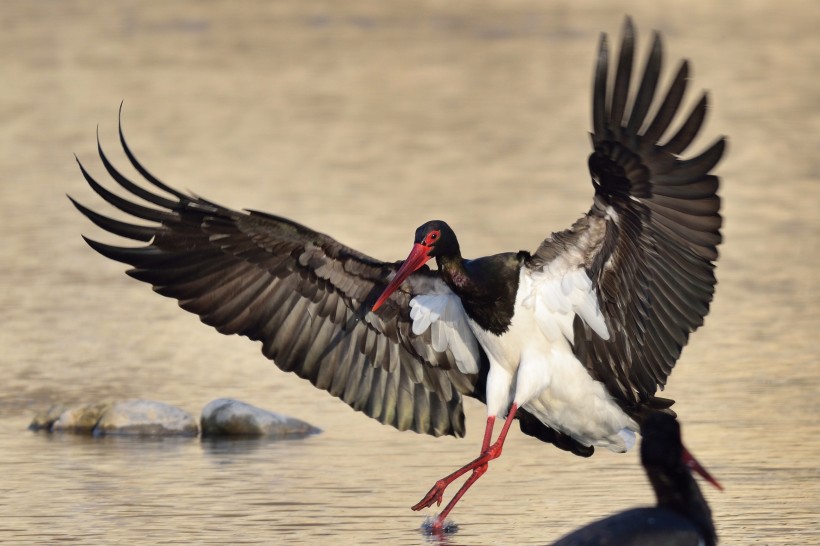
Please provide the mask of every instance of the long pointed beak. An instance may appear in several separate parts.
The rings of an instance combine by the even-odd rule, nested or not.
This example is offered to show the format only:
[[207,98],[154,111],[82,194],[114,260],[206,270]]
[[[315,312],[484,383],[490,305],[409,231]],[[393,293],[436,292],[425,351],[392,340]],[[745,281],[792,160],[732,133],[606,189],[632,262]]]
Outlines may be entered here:
[[427,262],[431,258],[428,254],[430,249],[422,244],[416,243],[413,247],[410,253],[374,305],[372,309],[374,312],[388,299],[393,292],[401,286],[405,279]]
[[683,461],[691,471],[697,472],[700,476],[710,483],[719,490],[723,491],[722,485],[713,477],[705,469],[684,446],[682,457]]

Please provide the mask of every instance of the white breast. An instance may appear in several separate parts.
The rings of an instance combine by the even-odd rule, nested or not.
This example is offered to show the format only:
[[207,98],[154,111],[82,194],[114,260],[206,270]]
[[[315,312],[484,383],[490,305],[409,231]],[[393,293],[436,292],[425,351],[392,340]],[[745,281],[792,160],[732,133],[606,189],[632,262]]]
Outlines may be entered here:
[[537,417],[548,426],[571,436],[583,444],[602,447],[623,452],[634,444],[634,432],[638,427],[620,408],[601,383],[594,380],[572,351],[573,323],[576,315],[581,317],[597,335],[608,339],[608,333],[589,279],[581,269],[570,268],[557,264],[552,269],[548,268],[535,274],[525,268],[521,272],[513,319],[508,331],[499,337],[487,332],[471,321],[470,326],[490,359],[491,367],[487,388],[488,415],[504,416],[513,401]]

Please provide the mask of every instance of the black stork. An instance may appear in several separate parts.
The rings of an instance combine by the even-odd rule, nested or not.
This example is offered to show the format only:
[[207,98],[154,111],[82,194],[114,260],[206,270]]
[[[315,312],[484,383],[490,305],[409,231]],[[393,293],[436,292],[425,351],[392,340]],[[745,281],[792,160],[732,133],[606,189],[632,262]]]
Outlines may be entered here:
[[[647,413],[667,410],[673,401],[654,396],[664,385],[688,338],[708,312],[715,285],[714,268],[720,236],[718,178],[710,173],[725,151],[722,137],[695,158],[678,158],[697,135],[708,108],[705,94],[671,136],[663,139],[678,112],[688,80],[688,64],[683,61],[662,100],[654,99],[663,60],[660,35],[654,37],[637,92],[629,93],[635,40],[632,23],[627,17],[614,81],[608,82],[609,53],[605,34],[600,41],[593,88],[593,151],[588,162],[595,193],[592,208],[568,229],[548,236],[533,253],[518,251],[470,260],[462,258],[454,231],[443,221],[428,221],[417,230],[412,252],[404,262],[381,262],[286,218],[251,210],[237,211],[171,188],[147,171],[127,146],[120,122],[119,139],[129,162],[155,192],[124,177],[97,146],[103,166],[115,182],[146,204],[122,198],[96,182],[80,163],[85,180],[109,204],[152,225],[136,225],[103,216],[71,200],[92,222],[111,233],[149,244],[138,248],[113,246],[86,239],[91,247],[108,258],[131,265],[128,275],[147,283],[224,334],[238,334],[262,342],[262,352],[284,371],[291,371],[382,423],[436,436],[464,434],[463,396],[474,397],[487,404],[487,424],[479,457],[436,484],[414,510],[440,503],[446,485],[467,472],[473,473],[432,525],[437,530],[460,497],[499,454],[514,417],[523,432],[581,456],[590,456],[596,447],[626,452]],[[496,441],[491,443],[495,419],[507,418]],[[437,271],[423,266],[435,257]]]
[[601,546],[608,545],[631,546],[716,546],[717,537],[710,509],[691,473],[696,472],[721,491],[722,487],[689,452],[682,443],[679,423],[670,414],[656,413],[647,417],[641,428],[641,460],[657,498],[657,506],[631,509],[594,522],[561,538],[552,546]]

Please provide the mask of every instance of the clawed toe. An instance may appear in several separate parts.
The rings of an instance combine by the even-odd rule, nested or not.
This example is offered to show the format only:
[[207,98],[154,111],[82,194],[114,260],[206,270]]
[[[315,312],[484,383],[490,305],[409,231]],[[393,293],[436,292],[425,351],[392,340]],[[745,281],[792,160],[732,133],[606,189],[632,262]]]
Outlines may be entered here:
[[431,507],[434,503],[438,506],[440,506],[442,501],[444,491],[447,485],[443,480],[439,480],[430,490],[421,501],[412,507],[412,510],[418,511],[424,508]]

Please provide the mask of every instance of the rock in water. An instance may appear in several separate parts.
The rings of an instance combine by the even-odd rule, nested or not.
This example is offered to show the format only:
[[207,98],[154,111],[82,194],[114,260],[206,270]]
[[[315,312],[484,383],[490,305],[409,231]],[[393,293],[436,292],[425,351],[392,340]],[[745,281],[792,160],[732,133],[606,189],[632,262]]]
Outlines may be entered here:
[[55,423],[66,409],[68,409],[64,404],[56,404],[49,407],[47,410],[37,413],[34,417],[28,428],[34,431],[38,431],[42,430],[51,431]]
[[93,431],[94,435],[154,436],[196,436],[198,432],[197,423],[192,415],[177,407],[157,401],[145,400],[127,400],[114,403],[108,410],[104,412]]
[[256,407],[241,401],[230,399],[217,399],[206,405],[203,409],[201,419],[202,437],[234,437],[238,436],[251,437],[292,438],[302,437],[321,432],[321,430],[303,421]]
[[99,402],[66,409],[53,424],[51,430],[55,432],[68,432],[82,434],[91,434],[105,411],[112,405],[107,402]]

